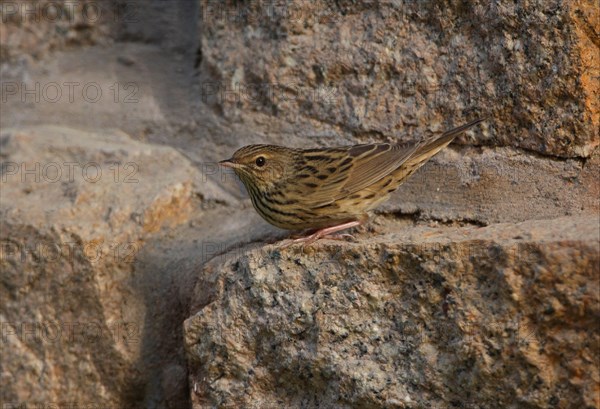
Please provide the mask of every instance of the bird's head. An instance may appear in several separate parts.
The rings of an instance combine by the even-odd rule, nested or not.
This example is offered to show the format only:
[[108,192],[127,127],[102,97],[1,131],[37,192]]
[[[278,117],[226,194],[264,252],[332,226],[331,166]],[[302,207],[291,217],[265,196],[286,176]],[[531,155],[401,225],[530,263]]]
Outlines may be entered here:
[[260,189],[267,189],[275,184],[285,178],[287,173],[294,163],[295,154],[295,150],[279,146],[271,145],[248,145],[237,150],[230,159],[219,162],[222,166],[232,168],[242,181],[248,187],[249,183]]

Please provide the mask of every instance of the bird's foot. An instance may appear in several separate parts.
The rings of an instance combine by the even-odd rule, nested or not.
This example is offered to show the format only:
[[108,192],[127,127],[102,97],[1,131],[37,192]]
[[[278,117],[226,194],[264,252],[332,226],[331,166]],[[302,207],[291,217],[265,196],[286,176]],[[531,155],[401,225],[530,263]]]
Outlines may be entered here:
[[312,234],[302,237],[292,239],[288,239],[281,242],[278,247],[282,249],[286,248],[294,244],[301,244],[302,246],[309,245],[320,239],[324,238],[338,240],[342,240],[346,238],[356,239],[352,235],[345,233],[337,235],[332,234],[342,230],[343,230],[361,225],[363,221],[353,221],[334,226],[333,226],[318,230]]

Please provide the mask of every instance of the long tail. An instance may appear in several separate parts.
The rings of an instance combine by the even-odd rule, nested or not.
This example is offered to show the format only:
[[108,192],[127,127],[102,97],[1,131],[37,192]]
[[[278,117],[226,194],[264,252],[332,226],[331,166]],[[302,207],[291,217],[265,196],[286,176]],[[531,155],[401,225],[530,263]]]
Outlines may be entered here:
[[438,138],[430,142],[424,144],[416,150],[409,160],[411,162],[420,162],[428,159],[435,155],[452,142],[454,138],[461,134],[472,127],[482,122],[488,118],[486,116],[445,132]]
[[441,136],[434,140],[423,143],[419,146],[416,149],[398,169],[398,176],[399,180],[405,180],[430,159],[438,153],[449,144],[454,138],[468,129],[480,123],[486,119],[488,119],[484,117],[468,123],[448,131],[444,132]]

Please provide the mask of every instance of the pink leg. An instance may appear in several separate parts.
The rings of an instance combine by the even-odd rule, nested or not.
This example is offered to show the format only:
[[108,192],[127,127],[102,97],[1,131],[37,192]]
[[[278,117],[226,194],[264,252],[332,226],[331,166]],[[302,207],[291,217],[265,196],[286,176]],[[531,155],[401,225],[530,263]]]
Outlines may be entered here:
[[[319,239],[327,236],[339,231],[358,226],[362,224],[362,221],[354,221],[318,230],[314,233],[307,236],[294,239],[285,240],[280,247],[285,248],[291,245],[300,243],[304,245],[312,243]],[[345,234],[341,236],[352,236]]]

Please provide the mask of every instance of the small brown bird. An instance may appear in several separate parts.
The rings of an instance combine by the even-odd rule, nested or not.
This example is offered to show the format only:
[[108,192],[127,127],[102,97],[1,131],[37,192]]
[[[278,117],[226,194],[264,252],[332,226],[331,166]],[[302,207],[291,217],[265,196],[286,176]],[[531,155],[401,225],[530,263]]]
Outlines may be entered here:
[[428,160],[444,148],[458,135],[485,120],[479,119],[444,133],[438,137],[431,137],[421,142],[410,145],[399,145],[384,143],[365,144],[341,147],[309,149],[296,149],[273,145],[251,145],[243,147],[236,151],[231,159],[220,161],[221,165],[232,168],[246,187],[255,209],[266,221],[278,227],[289,230],[318,229],[313,234],[294,240],[289,244],[300,242],[309,243],[336,232],[362,224],[367,218],[368,212],[383,202],[411,175]]

